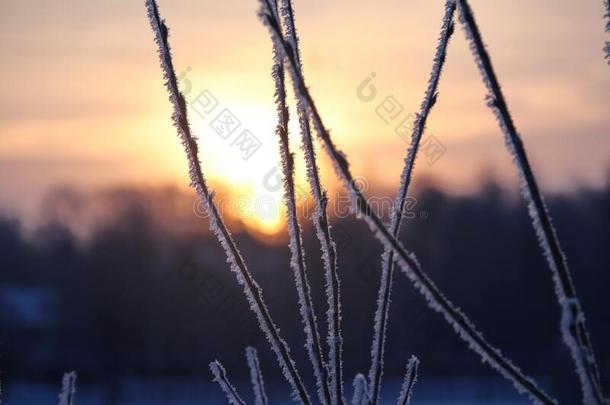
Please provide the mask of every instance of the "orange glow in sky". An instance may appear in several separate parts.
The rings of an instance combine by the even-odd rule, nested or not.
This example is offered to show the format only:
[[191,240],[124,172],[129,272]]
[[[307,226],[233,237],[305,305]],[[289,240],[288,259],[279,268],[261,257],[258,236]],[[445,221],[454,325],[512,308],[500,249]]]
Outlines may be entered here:
[[[0,50],[2,54],[0,96],[0,211],[31,216],[49,190],[58,185],[92,188],[117,184],[188,184],[185,158],[170,120],[170,108],[162,81],[154,43],[142,0],[91,2],[76,1],[41,2],[29,0],[0,4]],[[476,0],[471,1],[511,109],[544,189],[558,191],[605,184],[610,169],[610,72],[601,52],[605,38],[602,2]],[[354,173],[391,192],[396,189],[407,145],[394,131],[398,121],[417,111],[424,92],[443,12],[441,3],[422,0],[347,1],[297,0],[295,4],[307,82],[338,147],[348,154]],[[217,100],[219,108],[207,117],[191,111],[192,127],[200,140],[200,157],[212,187],[218,184],[252,203],[260,197],[280,200],[281,194],[263,180],[279,163],[274,127],[276,122],[271,76],[271,45],[266,31],[256,18],[256,0],[199,1],[159,1],[169,26],[176,67],[190,102],[205,90]],[[427,129],[447,150],[433,165],[422,158],[417,162],[416,179],[432,175],[447,190],[460,193],[474,191],[485,177],[514,185],[516,176],[492,112],[484,105],[485,92],[460,27],[451,41],[439,97]],[[247,226],[272,235],[282,229],[280,210],[263,215],[251,206],[252,215],[241,218]],[[226,108],[241,122],[235,134],[225,139],[212,126],[217,113]],[[261,141],[261,147],[247,160],[234,139],[246,128]],[[378,107],[389,97],[397,102],[402,112],[391,122],[385,122]],[[358,87],[369,77],[377,95],[369,102],[358,96]],[[323,182],[333,191],[338,185],[326,160],[322,159]],[[299,153],[299,133],[292,110],[291,147]],[[302,156],[297,152],[298,184],[306,189]]]

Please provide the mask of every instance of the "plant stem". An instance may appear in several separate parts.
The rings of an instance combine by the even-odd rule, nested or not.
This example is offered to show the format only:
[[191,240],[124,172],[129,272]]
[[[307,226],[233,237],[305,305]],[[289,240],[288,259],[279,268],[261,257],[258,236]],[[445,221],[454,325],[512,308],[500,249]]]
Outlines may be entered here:
[[292,358],[287,344],[281,337],[264,302],[262,290],[248,270],[246,265],[230,233],[223,221],[214,202],[214,196],[207,185],[198,156],[198,149],[196,138],[192,135],[188,119],[186,102],[179,89],[171,54],[171,50],[168,39],[168,29],[159,14],[158,7],[155,0],[146,0],[146,5],[151,26],[155,34],[155,38],[158,48],[160,61],[173,110],[173,120],[184,147],[188,162],[191,185],[196,191],[210,217],[210,227],[223,247],[239,284],[243,287],[251,309],[256,315],[259,326],[267,338],[276,356],[285,377],[292,387],[295,397],[299,399],[302,404],[311,405],[310,399]]
[[[413,169],[420,142],[424,132],[428,115],[436,101],[438,85],[446,56],[446,52],[449,41],[454,29],[453,16],[456,8],[454,0],[448,0],[445,5],[445,10],[442,27],[432,69],[424,99],[421,105],[420,112],[415,120],[412,132],[411,143],[406,156],[399,189],[395,201],[395,206],[391,220],[390,228],[394,237],[398,240]],[[369,372],[370,396],[370,404],[375,405],[379,402],[384,356],[391,293],[394,270],[394,252],[386,247],[382,262],[382,271],[374,324],[374,333],[371,351],[371,367]]]
[[301,74],[289,43],[284,40],[278,22],[273,18],[268,0],[261,0],[264,4],[260,14],[262,20],[268,27],[274,41],[281,45],[285,58],[288,62],[293,83],[303,101],[307,107],[317,133],[335,166],[336,173],[350,192],[352,203],[359,216],[367,222],[376,237],[387,247],[393,250],[396,255],[395,260],[417,288],[427,299],[429,306],[441,313],[449,324],[453,327],[460,337],[488,363],[513,383],[520,392],[527,392],[533,400],[539,403],[548,404],[556,403],[528,377],[523,374],[519,369],[501,355],[499,350],[490,345],[475,328],[465,315],[449,301],[423,271],[414,256],[407,252],[387,228],[383,222],[374,212],[358,187],[351,174],[345,155],[336,148],[323,124],[321,117]]
[[[327,199],[326,191],[322,188],[311,131],[307,109],[301,98],[297,98],[297,110],[302,138],[302,148],[304,152],[308,174],[307,178],[315,200],[315,212],[312,218],[318,240],[320,241],[325,270],[326,286],[326,292],[328,307],[327,315],[329,355],[329,367],[332,390],[331,391],[333,404],[343,404],[342,346],[341,325],[340,284],[337,270],[336,247],[332,238],[330,223],[327,214]],[[302,74],[303,70],[300,56],[299,43],[291,0],[282,0],[282,6],[281,15],[283,15],[286,32],[298,70]],[[277,22],[281,25],[280,18]]]
[[562,311],[561,329],[564,341],[571,353],[582,386],[584,403],[589,404],[602,404],[604,400],[600,377],[588,331],[585,324],[585,317],[574,288],[567,262],[527,157],[525,149],[510,114],[489,56],[484,45],[472,11],[466,0],[458,0],[461,21],[470,42],[470,46],[485,84],[489,92],[488,104],[495,113],[505,136],[507,146],[513,157],[519,171],[522,185],[522,191],[529,205],[529,212],[539,241],[552,273],[558,301]]
[[[280,51],[274,43],[274,64],[272,71],[275,87],[275,98],[278,120],[276,131],[279,145],[282,165],[284,192],[284,199],[286,206],[290,241],[289,245],[291,253],[291,266],[293,270],[297,289],[300,313],[306,336],[306,346],[314,371],[320,401],[324,405],[331,405],[331,398],[328,380],[328,374],[324,357],[322,352],[316,318],[311,296],[311,289],[308,281],[301,229],[298,219],[295,195],[294,170],[294,157],[290,150],[288,132],[289,116],[286,98],[284,68]],[[277,0],[274,0],[274,13],[279,19],[279,13],[277,7]]]

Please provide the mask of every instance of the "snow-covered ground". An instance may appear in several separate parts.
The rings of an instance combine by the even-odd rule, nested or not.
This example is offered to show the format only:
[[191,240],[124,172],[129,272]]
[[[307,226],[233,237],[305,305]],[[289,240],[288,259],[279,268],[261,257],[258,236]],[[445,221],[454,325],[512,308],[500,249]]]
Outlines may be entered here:
[[[87,384],[81,380],[77,386],[76,405],[202,405],[223,405],[227,403],[219,388],[205,375],[200,379],[180,380],[158,379],[124,378],[114,387]],[[414,405],[440,405],[444,404],[459,405],[498,405],[529,404],[527,398],[516,394],[508,382],[496,379],[486,380],[471,378],[452,379],[430,379],[417,381],[412,401]],[[60,387],[60,381],[55,385],[21,380],[3,381],[3,405],[23,405],[56,404]],[[271,404],[294,404],[289,397],[287,386],[283,384],[275,384],[267,387]],[[383,386],[382,404],[395,404],[399,392],[401,380],[388,380]],[[235,381],[240,394],[248,403],[252,403],[252,393],[246,381]],[[348,400],[352,392],[348,392]]]

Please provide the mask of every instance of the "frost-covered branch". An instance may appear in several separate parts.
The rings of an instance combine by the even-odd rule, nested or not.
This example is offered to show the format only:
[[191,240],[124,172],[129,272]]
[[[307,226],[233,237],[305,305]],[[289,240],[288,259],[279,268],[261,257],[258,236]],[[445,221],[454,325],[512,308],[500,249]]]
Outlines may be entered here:
[[398,401],[398,405],[408,405],[410,402],[413,390],[413,387],[417,380],[417,375],[419,363],[419,359],[413,355],[409,360],[406,367],[406,372],[403,383],[400,395]]
[[268,399],[266,394],[264,382],[262,373],[256,349],[252,347],[246,347],[246,355],[247,363],[249,368],[251,380],[255,397],[255,405],[268,405]]
[[[413,126],[410,145],[405,158],[405,165],[402,172],[399,189],[395,201],[395,208],[392,214],[390,225],[390,229],[394,238],[398,239],[402,222],[404,210],[412,173],[420,142],[424,132],[428,116],[437,99],[437,89],[446,56],[447,47],[451,36],[454,30],[454,23],[453,18],[456,6],[454,0],[448,0],[445,5],[445,9],[441,31],[427,88],[421,107]],[[371,352],[371,366],[369,371],[370,397],[371,404],[376,405],[379,401],[383,368],[384,354],[393,277],[394,273],[394,252],[386,247],[383,255],[381,279],[374,322],[373,338]]]
[[286,343],[281,337],[278,329],[274,323],[264,302],[262,291],[250,273],[229,231],[223,221],[214,202],[214,195],[208,188],[198,156],[198,148],[195,137],[191,133],[188,119],[186,102],[179,89],[171,55],[171,51],[168,39],[168,29],[161,17],[155,0],[146,0],[146,6],[151,26],[155,35],[162,70],[164,75],[165,83],[173,109],[172,119],[185,150],[188,161],[191,186],[195,188],[210,218],[210,228],[216,236],[224,249],[231,269],[236,276],[238,282],[243,288],[251,309],[256,315],[259,326],[265,335],[277,357],[279,363],[285,377],[292,387],[294,396],[302,403],[307,405],[311,403],[301,378],[291,357],[289,349]]
[[397,262],[411,281],[426,298],[430,307],[441,313],[462,339],[490,365],[513,383],[519,391],[528,393],[532,399],[539,403],[551,404],[555,402],[530,379],[526,376],[494,347],[487,342],[465,315],[446,298],[424,272],[414,256],[406,251],[400,242],[395,238],[382,221],[374,212],[351,175],[345,155],[335,147],[323,123],[320,115],[302,76],[290,45],[284,38],[278,22],[274,17],[269,0],[260,0],[263,6],[259,14],[263,23],[268,27],[273,40],[281,47],[297,94],[307,108],[317,133],[334,165],[335,171],[349,192],[353,207],[359,216],[365,220],[378,239],[388,248],[395,252]]
[[460,18],[472,51],[489,94],[487,97],[488,105],[494,112],[504,134],[507,147],[511,154],[519,172],[522,192],[527,201],[532,222],[540,244],[552,273],[558,301],[562,311],[561,329],[564,341],[571,353],[579,376],[583,392],[583,399],[586,404],[602,404],[604,400],[600,377],[588,331],[585,324],[585,317],[574,288],[567,262],[527,157],[525,148],[514,124],[495,73],[488,53],[485,47],[470,6],[466,0],[458,0]]
[[[321,346],[316,317],[311,296],[311,290],[308,279],[307,274],[301,228],[298,219],[295,194],[294,171],[294,157],[290,150],[288,133],[289,115],[286,99],[285,78],[281,51],[274,46],[274,63],[272,71],[275,87],[275,99],[278,121],[276,129],[282,166],[284,193],[288,223],[288,229],[290,240],[289,245],[291,253],[290,265],[293,270],[297,292],[301,318],[306,336],[306,346],[309,358],[312,364],[316,380],[318,396],[323,405],[331,405],[331,398],[328,380],[328,374]],[[274,0],[274,13],[279,19],[279,14],[277,6],[277,0]]]
[[[606,19],[606,34],[607,32],[610,36],[610,0],[604,0],[604,4],[606,7],[606,14],[604,14],[604,18]],[[605,55],[604,56],[609,65],[610,65],[610,41],[606,41],[606,45],[604,48]]]
[[368,388],[368,384],[366,378],[363,374],[360,373],[355,376],[353,383],[354,393],[352,399],[352,405],[365,405],[369,403]]
[[62,390],[59,396],[59,405],[74,405],[74,400],[76,389],[76,380],[77,376],[75,371],[64,373],[62,380]]
[[[336,247],[332,239],[331,228],[327,214],[327,207],[328,197],[321,183],[311,131],[309,117],[306,106],[301,98],[297,96],[297,110],[306,165],[307,177],[315,202],[314,214],[312,218],[317,237],[320,242],[325,270],[326,287],[325,291],[328,305],[327,318],[328,331],[327,340],[329,346],[328,367],[331,381],[330,386],[333,404],[343,403],[342,349],[340,293],[340,283],[337,271],[337,260]],[[281,0],[280,13],[281,17],[276,20],[281,33],[281,21],[284,21],[284,33],[290,46],[296,67],[302,76],[303,71],[299,48],[299,42],[291,0]],[[296,87],[295,94],[299,94]]]
[[213,381],[218,383],[222,390],[225,394],[230,405],[246,405],[244,401],[239,397],[235,388],[228,379],[225,369],[220,362],[216,360],[216,361],[210,363],[209,366],[212,373],[214,377]]

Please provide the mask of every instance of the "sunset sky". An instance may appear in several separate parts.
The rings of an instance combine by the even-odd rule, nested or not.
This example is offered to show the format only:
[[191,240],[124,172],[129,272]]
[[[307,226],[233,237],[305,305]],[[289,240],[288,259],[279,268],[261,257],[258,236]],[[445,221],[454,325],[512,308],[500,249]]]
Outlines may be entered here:
[[[142,0],[69,1],[45,2],[28,0],[0,3],[0,76],[0,212],[26,217],[37,211],[44,195],[58,185],[90,189],[118,184],[187,185],[186,161],[170,120],[170,109],[160,72],[153,37]],[[610,170],[610,70],[601,51],[605,40],[602,1],[539,0],[531,1],[472,0],[472,4],[517,125],[544,191],[565,191],[606,184]],[[442,1],[416,0],[347,1],[297,0],[295,4],[306,77],[319,109],[338,146],[347,153],[356,174],[381,187],[395,191],[407,144],[394,131],[397,122],[417,110],[424,92],[443,12]],[[218,109],[205,119],[192,112],[192,127],[200,139],[200,156],[212,186],[223,186],[235,193],[254,195],[268,193],[262,180],[277,163],[270,41],[267,33],[256,17],[256,0],[204,0],[158,1],[169,26],[175,63],[189,102],[205,89],[219,101]],[[416,180],[432,175],[440,186],[454,193],[472,192],[486,179],[496,178],[512,186],[516,177],[493,114],[484,103],[485,92],[460,27],[451,41],[437,104],[429,120],[428,130],[447,150],[434,164],[420,158],[416,170]],[[210,126],[215,114],[226,107],[242,122],[238,132],[248,128],[263,144],[248,161],[230,139],[224,140]],[[376,113],[377,106],[390,95],[404,108],[396,120],[386,124]],[[358,86],[374,72],[375,99],[366,103],[357,96]],[[323,169],[327,186],[332,189],[337,185],[326,163]],[[292,127],[293,150],[298,146],[297,127]]]

